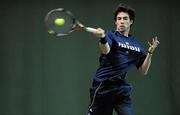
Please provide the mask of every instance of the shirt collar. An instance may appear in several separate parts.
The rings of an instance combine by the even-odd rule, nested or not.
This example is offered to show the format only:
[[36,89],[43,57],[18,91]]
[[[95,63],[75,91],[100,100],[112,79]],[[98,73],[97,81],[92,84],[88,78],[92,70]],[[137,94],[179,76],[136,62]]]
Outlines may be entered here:
[[123,35],[117,31],[114,31],[115,35],[117,35],[121,37],[128,38],[132,38],[132,35],[130,34],[128,34],[128,37]]

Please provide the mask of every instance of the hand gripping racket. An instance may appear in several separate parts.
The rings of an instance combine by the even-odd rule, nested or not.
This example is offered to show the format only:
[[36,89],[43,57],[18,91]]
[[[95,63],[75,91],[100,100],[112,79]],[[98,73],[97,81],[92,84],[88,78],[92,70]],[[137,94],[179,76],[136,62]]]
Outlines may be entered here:
[[96,33],[97,30],[93,28],[89,27],[86,27],[77,20],[75,18],[71,12],[66,10],[62,8],[57,8],[59,9],[54,9],[48,12],[45,18],[45,23],[49,34],[52,34],[56,36],[63,36],[68,35],[73,32],[77,32],[86,31],[92,33]]

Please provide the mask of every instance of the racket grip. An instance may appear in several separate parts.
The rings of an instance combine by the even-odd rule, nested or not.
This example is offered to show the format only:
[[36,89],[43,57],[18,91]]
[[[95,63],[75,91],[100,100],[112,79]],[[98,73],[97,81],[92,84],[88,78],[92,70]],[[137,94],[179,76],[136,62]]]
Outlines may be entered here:
[[85,31],[92,33],[96,33],[97,31],[97,29],[89,27],[84,28],[87,30]]

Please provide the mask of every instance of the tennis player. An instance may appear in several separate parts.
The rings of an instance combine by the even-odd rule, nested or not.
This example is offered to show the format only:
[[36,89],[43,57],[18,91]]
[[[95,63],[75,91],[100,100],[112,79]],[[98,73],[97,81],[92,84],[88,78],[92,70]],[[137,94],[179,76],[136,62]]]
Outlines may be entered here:
[[116,27],[115,31],[109,31],[105,32],[102,28],[98,28],[95,34],[100,40],[99,45],[101,52],[102,52],[99,59],[100,63],[93,80],[92,86],[90,89],[90,95],[91,101],[89,105],[88,111],[88,115],[112,115],[114,109],[118,115],[133,115],[132,103],[131,94],[131,88],[132,88],[130,84],[126,82],[125,78],[127,73],[130,69],[130,68],[135,66],[142,74],[147,75],[148,71],[151,64],[151,59],[154,51],[160,42],[158,41],[157,37],[152,38],[152,42],[148,42],[149,46],[147,50],[139,43],[135,37],[129,34],[132,25],[134,21],[135,13],[134,9],[129,6],[125,4],[119,4],[114,13],[114,18]]

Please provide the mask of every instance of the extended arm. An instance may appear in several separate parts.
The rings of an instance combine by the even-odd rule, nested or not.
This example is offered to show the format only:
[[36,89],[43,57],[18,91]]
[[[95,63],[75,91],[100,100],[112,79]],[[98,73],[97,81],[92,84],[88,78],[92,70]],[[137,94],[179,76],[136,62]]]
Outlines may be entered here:
[[149,68],[151,64],[151,61],[152,55],[154,51],[160,42],[158,41],[157,37],[153,38],[152,37],[152,42],[150,43],[149,41],[148,43],[150,47],[149,47],[147,55],[143,63],[139,69],[139,70],[142,74],[147,75]]
[[99,28],[97,28],[97,32],[95,34],[100,40],[99,45],[100,49],[103,54],[108,54],[110,50],[110,47],[108,43],[105,38],[105,33],[103,29]]

